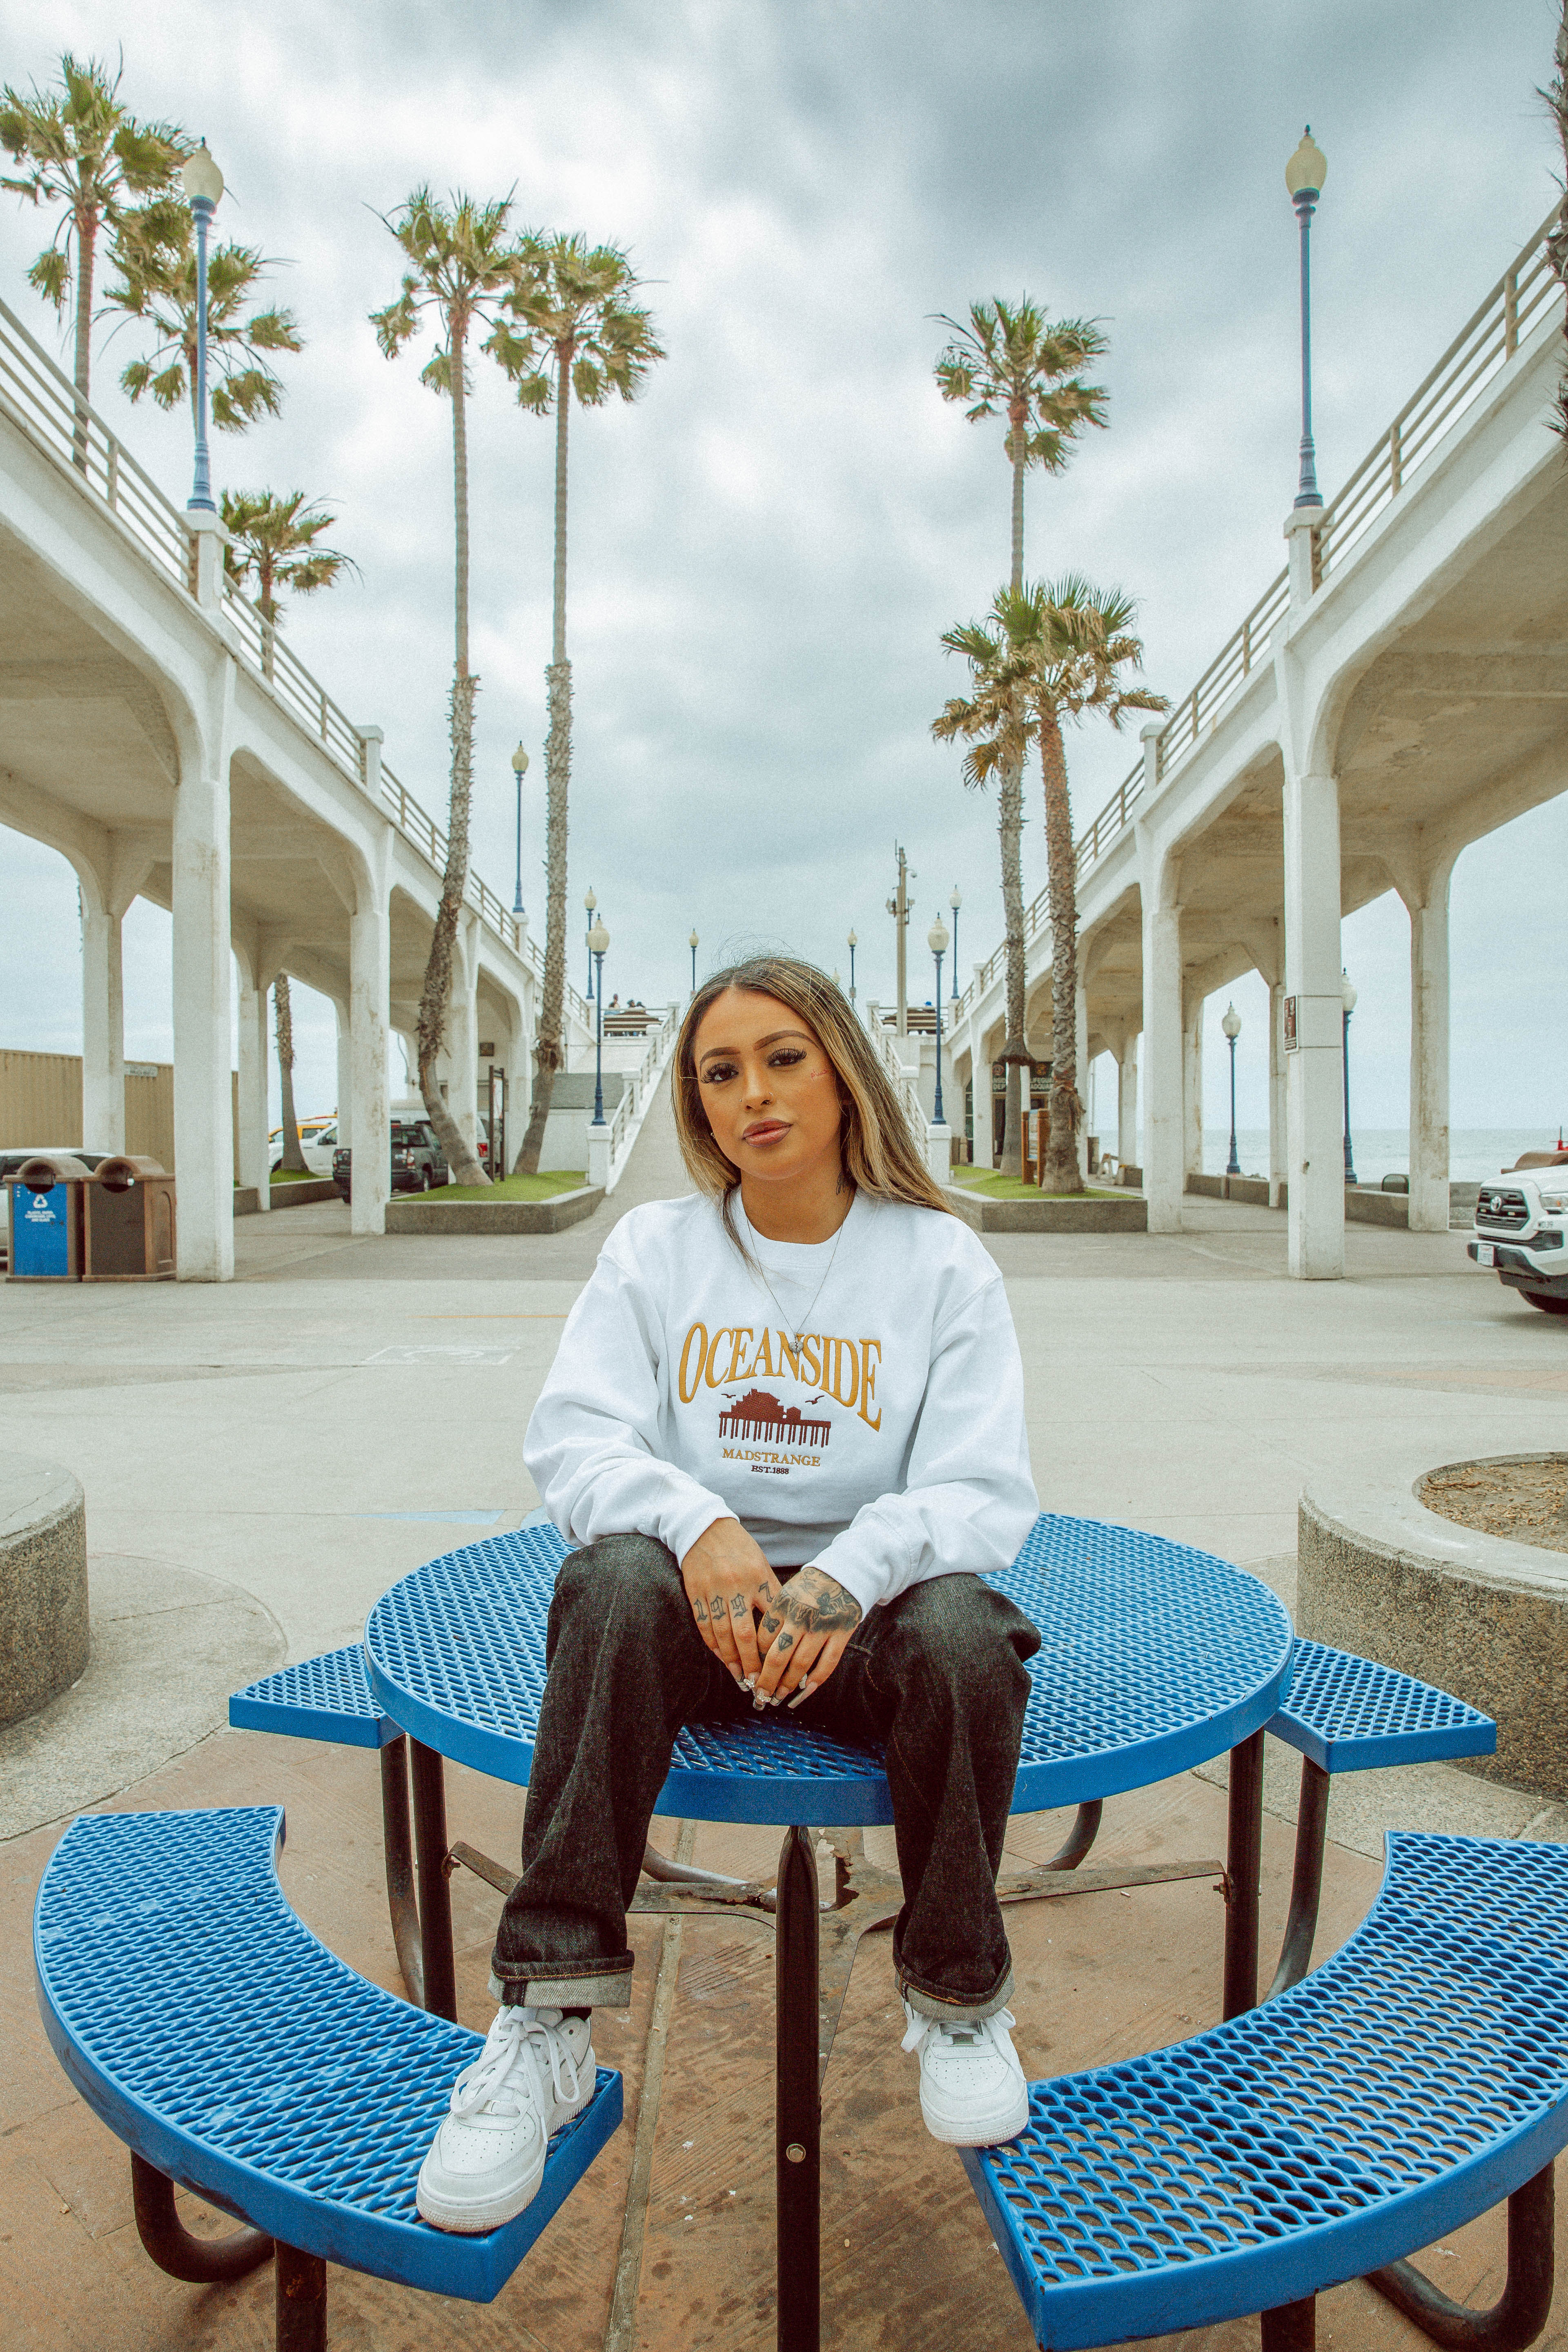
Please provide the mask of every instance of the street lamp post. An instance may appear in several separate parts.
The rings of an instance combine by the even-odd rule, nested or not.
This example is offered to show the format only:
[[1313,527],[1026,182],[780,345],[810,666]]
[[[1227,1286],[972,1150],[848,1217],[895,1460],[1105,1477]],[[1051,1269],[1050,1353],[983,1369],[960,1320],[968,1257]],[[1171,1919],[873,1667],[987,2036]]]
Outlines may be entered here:
[[522,835],[522,794],[523,780],[530,761],[524,745],[520,741],[511,758],[511,765],[517,779],[517,854],[513,914],[521,918],[525,911],[521,896],[521,875]]
[[849,950],[850,967],[850,981],[849,996],[852,1006],[856,1002],[855,954],[858,942],[858,935],[852,928],[847,935],[847,943]]
[[187,509],[208,513],[216,512],[211,488],[208,444],[207,366],[208,303],[207,299],[207,252],[209,226],[225,185],[223,175],[204,142],[184,162],[182,176],[185,194],[194,215],[197,262],[197,323],[195,390],[195,428],[194,485]]
[[602,1085],[603,962],[610,942],[609,934],[602,921],[595,921],[588,935],[588,947],[598,971],[598,991],[595,1002],[595,1091],[593,1126],[600,1128],[605,1126]]
[[1310,251],[1310,221],[1326,175],[1326,158],[1312,140],[1309,125],[1286,167],[1287,186],[1297,213],[1300,228],[1300,280],[1301,398],[1302,428],[1300,453],[1299,489],[1294,503],[1297,508],[1320,506],[1321,502],[1315,472],[1315,452],[1311,428]]
[[959,887],[955,884],[950,897],[950,907],[953,916],[952,939],[952,998],[955,1004],[959,994],[957,981],[959,956],[958,940],[959,930],[959,915],[962,903],[962,894]]
[[695,993],[697,972],[696,960],[699,944],[699,934],[694,927],[689,935],[689,942],[691,957],[691,993]]
[[1230,1135],[1229,1156],[1226,1171],[1228,1177],[1241,1174],[1237,1153],[1236,1104],[1236,1048],[1242,1024],[1232,1004],[1227,1005],[1221,1025],[1228,1043],[1230,1065]]
[[934,1122],[938,1127],[944,1124],[942,1071],[942,971],[943,955],[949,944],[950,936],[939,915],[928,933],[928,943],[934,956],[936,967],[935,1007],[936,1022],[936,1038]]
[[1356,1184],[1352,1139],[1348,1070],[1348,1035],[1350,1022],[1357,999],[1357,992],[1346,972],[1342,971],[1342,976],[1343,1088],[1344,1110],[1344,1181],[1349,1187]]
[[589,959],[586,993],[591,1002],[595,997],[592,934],[594,926],[595,911],[598,904],[595,891],[591,886],[583,899],[589,921],[588,945],[589,949]]

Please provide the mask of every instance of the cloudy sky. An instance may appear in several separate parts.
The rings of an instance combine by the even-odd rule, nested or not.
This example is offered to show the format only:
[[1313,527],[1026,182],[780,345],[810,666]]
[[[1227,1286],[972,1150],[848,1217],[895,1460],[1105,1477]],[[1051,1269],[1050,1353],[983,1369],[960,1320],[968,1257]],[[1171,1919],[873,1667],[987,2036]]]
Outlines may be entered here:
[[[307,489],[330,500],[361,574],[289,618],[293,646],[346,709],[385,728],[387,761],[433,810],[445,796],[444,706],[451,656],[449,414],[417,381],[418,359],[382,360],[365,315],[396,292],[398,254],[380,219],[418,182],[514,198],[518,223],[575,229],[629,247],[669,352],[642,400],[574,423],[571,623],[577,723],[572,810],[572,905],[594,884],[613,935],[608,984],[653,1001],[681,988],[694,924],[704,967],[743,940],[777,940],[847,973],[846,932],[858,930],[861,990],[890,994],[893,843],[903,840],[917,875],[915,938],[960,884],[963,971],[1000,935],[994,819],[927,730],[957,677],[940,632],[984,610],[1006,565],[1008,484],[1000,432],[942,404],[931,379],[943,314],[1000,292],[1105,322],[1111,420],[1060,480],[1029,485],[1027,570],[1079,567],[1138,596],[1152,684],[1179,697],[1281,563],[1280,525],[1296,485],[1295,227],[1281,172],[1307,119],[1331,162],[1314,247],[1319,475],[1331,490],[1351,469],[1552,201],[1552,143],[1535,87],[1550,68],[1550,0],[447,0],[439,11],[379,0],[251,8],[0,0],[0,72],[14,84],[47,77],[59,47],[124,56],[124,98],[205,136],[228,178],[223,227],[279,259],[274,282],[305,334],[280,418],[214,445],[221,484]],[[477,866],[510,899],[515,814],[510,753],[521,737],[534,755],[524,806],[523,898],[542,914],[543,682],[549,636],[551,433],[481,367],[473,425]],[[1557,1034],[1568,969],[1561,909],[1568,808],[1559,803],[1466,852],[1455,880],[1455,1124],[1540,1124],[1568,1109],[1563,1081],[1496,1032],[1500,995],[1520,1040]],[[79,1048],[79,953],[74,884],[62,862],[0,830],[5,1045]],[[1362,1118],[1390,1125],[1406,1116],[1407,923],[1392,898],[1346,924]],[[140,906],[127,925],[128,1053],[170,1052],[168,919]],[[100,341],[94,396],[173,496],[186,494],[185,422],[128,407],[112,379],[137,348],[129,331]],[[35,217],[0,196],[0,294],[52,348],[56,326],[22,276],[40,240]],[[1076,814],[1089,818],[1132,763],[1137,741],[1087,734],[1071,747]],[[331,1107],[331,1012],[301,991],[300,1110]],[[1242,1124],[1264,1119],[1262,988],[1240,987]],[[1223,1055],[1216,1024],[1207,1061],[1211,1118],[1218,1121]],[[1025,843],[1026,891],[1044,884],[1041,832]]]

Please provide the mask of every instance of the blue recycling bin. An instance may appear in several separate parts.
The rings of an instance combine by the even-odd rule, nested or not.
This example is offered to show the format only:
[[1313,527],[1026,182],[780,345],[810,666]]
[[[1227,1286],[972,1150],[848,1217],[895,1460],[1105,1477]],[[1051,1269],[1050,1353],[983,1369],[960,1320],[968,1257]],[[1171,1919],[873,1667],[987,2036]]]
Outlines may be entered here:
[[81,1162],[64,1153],[33,1160],[5,1181],[9,1204],[8,1280],[79,1280],[82,1269],[83,1195],[90,1173]]

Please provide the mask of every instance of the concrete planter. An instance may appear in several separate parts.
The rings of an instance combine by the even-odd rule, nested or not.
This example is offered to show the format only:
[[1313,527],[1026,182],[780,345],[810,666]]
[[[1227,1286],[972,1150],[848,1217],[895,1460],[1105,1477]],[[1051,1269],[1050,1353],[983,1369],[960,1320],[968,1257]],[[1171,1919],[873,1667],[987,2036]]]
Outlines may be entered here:
[[[269,1186],[270,1211],[317,1203],[339,1197],[336,1185],[330,1178],[306,1179]],[[236,1187],[233,1214],[237,1217],[261,1213],[258,1187]]]
[[89,1622],[84,1495],[79,1481],[63,1468],[26,1456],[0,1456],[0,1726],[34,1713],[79,1677],[89,1663]]
[[602,1187],[585,1186],[540,1201],[517,1200],[444,1202],[439,1192],[426,1195],[395,1198],[386,1204],[385,1233],[426,1235],[543,1234],[557,1233],[592,1214],[605,1196]]
[[1142,1232],[1147,1231],[1147,1203],[1143,1197],[1092,1195],[1081,1198],[1000,1199],[952,1185],[943,1189],[947,1202],[973,1230],[983,1233],[1092,1234]]
[[[1496,1758],[1469,1760],[1462,1768],[1558,1800],[1568,1798],[1568,1749],[1563,1735],[1568,1714],[1568,1555],[1468,1529],[1427,1509],[1417,1497],[1422,1479],[1450,1464],[1433,1451],[1407,1448],[1369,1456],[1310,1481],[1300,1501],[1298,1620],[1301,1633],[1388,1664],[1451,1692],[1495,1717],[1500,1727]],[[1540,1454],[1489,1458],[1540,1461]]]

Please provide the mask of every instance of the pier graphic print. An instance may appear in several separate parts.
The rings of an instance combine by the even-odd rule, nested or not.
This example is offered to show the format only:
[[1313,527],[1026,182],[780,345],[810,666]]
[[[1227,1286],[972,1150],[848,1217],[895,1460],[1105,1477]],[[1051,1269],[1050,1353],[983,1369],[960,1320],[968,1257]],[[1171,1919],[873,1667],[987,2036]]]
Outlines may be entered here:
[[826,1445],[832,1433],[830,1419],[810,1417],[808,1405],[821,1402],[820,1397],[809,1400],[806,1413],[797,1405],[784,1407],[778,1398],[764,1390],[752,1389],[720,1415],[719,1427],[720,1437],[752,1442],[767,1441],[776,1444]]

